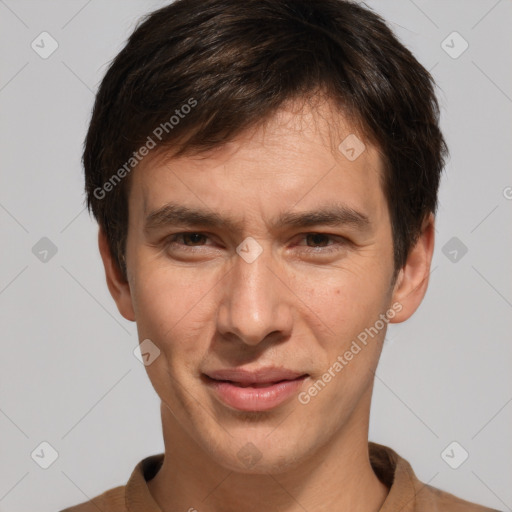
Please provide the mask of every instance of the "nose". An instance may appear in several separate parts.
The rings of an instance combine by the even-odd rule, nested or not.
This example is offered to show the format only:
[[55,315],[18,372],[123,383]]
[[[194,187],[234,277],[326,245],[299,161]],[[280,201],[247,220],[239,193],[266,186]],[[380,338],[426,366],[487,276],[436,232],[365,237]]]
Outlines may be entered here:
[[235,255],[234,267],[225,277],[221,302],[218,310],[217,321],[217,328],[220,335],[227,339],[237,339],[247,345],[255,346],[268,338],[282,339],[289,336],[292,328],[292,313],[290,299],[291,293],[283,283],[284,277],[277,269],[277,265],[272,265],[272,255],[270,249],[265,249],[254,261],[249,262],[237,254]]

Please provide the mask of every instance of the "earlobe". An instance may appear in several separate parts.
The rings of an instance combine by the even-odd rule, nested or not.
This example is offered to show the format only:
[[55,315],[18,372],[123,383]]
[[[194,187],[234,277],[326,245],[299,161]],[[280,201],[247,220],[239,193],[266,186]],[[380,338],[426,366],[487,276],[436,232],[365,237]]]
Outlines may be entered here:
[[111,295],[116,303],[119,311],[124,318],[131,321],[135,321],[135,313],[133,307],[130,287],[128,282],[124,278],[120,270],[112,257],[106,236],[101,226],[98,233],[98,244],[105,271],[106,282]]
[[425,295],[428,285],[434,246],[434,217],[431,213],[425,220],[423,224],[421,233],[415,245],[410,251],[405,265],[399,272],[394,287],[392,303],[400,303],[401,309],[390,322],[393,323],[399,323],[408,319],[419,307]]

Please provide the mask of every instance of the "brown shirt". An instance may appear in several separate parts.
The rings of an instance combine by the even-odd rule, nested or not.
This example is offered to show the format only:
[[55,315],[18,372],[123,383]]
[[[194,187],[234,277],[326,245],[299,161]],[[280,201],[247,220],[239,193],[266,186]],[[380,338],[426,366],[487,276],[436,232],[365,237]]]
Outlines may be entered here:
[[[415,475],[409,463],[390,448],[369,441],[369,452],[371,465],[377,476],[390,490],[386,499],[379,512],[500,512],[492,509],[466,501],[446,492],[419,481]],[[59,512],[162,512],[150,493],[146,482],[155,476],[163,462],[164,454],[158,454],[147,457],[138,463],[125,486],[119,486],[109,490],[87,502],[66,509]]]

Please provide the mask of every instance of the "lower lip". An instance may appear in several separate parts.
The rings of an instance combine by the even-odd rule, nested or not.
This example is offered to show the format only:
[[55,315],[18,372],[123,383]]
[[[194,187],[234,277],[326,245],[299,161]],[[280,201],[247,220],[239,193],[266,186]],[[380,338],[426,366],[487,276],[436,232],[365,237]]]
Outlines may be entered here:
[[275,408],[297,393],[306,377],[304,376],[294,380],[284,381],[273,384],[266,387],[240,387],[225,381],[218,381],[207,377],[207,383],[216,393],[225,404],[233,408],[243,411],[263,411]]

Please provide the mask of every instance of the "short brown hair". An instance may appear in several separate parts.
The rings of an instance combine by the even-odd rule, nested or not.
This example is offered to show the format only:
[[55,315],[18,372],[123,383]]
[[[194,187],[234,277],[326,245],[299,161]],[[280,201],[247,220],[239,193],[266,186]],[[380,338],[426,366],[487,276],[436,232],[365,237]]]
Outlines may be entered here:
[[393,235],[395,272],[404,265],[409,251],[419,236],[424,218],[437,210],[437,194],[447,148],[439,127],[439,109],[431,75],[398,40],[380,17],[369,9],[347,0],[178,0],[142,18],[122,50],[111,63],[97,94],[83,153],[88,208],[104,230],[114,260],[126,278],[124,255],[128,225],[128,203],[129,171],[136,166],[140,150],[158,139],[158,149],[174,147],[175,156],[219,147],[244,130],[270,117],[289,99],[310,97],[322,89],[339,108],[359,125],[364,133],[380,149],[384,165],[383,188],[389,207]]

